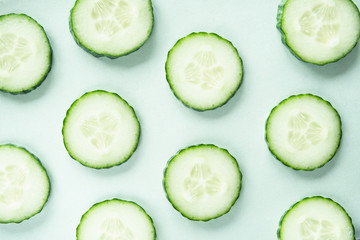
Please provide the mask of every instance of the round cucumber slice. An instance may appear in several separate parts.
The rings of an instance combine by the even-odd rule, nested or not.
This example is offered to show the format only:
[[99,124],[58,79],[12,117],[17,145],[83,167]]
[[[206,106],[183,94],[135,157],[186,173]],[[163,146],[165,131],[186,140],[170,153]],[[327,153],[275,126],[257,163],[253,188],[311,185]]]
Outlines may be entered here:
[[145,211],[144,209],[134,202],[117,199],[112,199],[101,202],[94,205],[83,215],[76,231],[77,240],[110,240],[114,239],[125,240],[155,240],[156,234],[152,219]]
[[303,61],[319,65],[323,65],[337,61],[349,53],[356,45],[360,37],[360,12],[356,5],[350,0],[285,0],[278,7],[277,26],[281,33],[283,42],[290,50],[293,54]]
[[354,227],[352,224],[352,220],[343,207],[331,199],[318,196],[303,199],[292,206],[284,215],[281,220],[278,231],[278,239],[283,240],[355,240],[355,234]]
[[175,209],[179,211],[183,216],[191,220],[200,221],[207,221],[221,216],[227,213],[235,203],[240,194],[242,176],[236,159],[226,150],[210,144],[202,144],[189,147],[178,152],[175,156],[170,159],[165,170],[163,182],[166,194],[168,199]]
[[271,111],[266,123],[266,139],[269,149],[274,155],[279,160],[286,165],[297,170],[313,170],[324,165],[333,158],[340,144],[342,134],[341,121],[339,114],[330,103],[317,96],[309,94],[302,94],[291,96],[284,100]]
[[38,87],[43,82],[50,70],[52,61],[52,52],[50,44],[46,34],[42,26],[30,17],[24,14],[9,14],[0,16],[0,91],[7,92],[13,94],[27,93]]
[[137,146],[140,134],[140,125],[133,108],[123,99],[118,94],[100,90],[88,92],[74,102],[69,109],[64,120],[62,133],[65,146],[71,157],[87,167],[96,168],[108,168],[122,163],[129,159],[135,150]]
[[152,31],[153,25],[153,12],[151,0],[77,0],[71,11],[70,18],[70,30],[74,38],[78,45],[90,53],[97,57],[105,56],[111,58],[116,58],[130,53],[135,51],[141,47],[149,37]]
[[165,69],[166,69],[166,77],[169,85],[176,97],[187,106],[196,110],[202,111],[214,109],[223,105],[235,94],[241,83],[243,74],[243,68],[242,61],[236,48],[227,40],[214,33],[209,33],[201,32],[199,33],[193,33],[179,40],[168,53]]
[[50,182],[46,171],[38,158],[24,148],[9,144],[0,145],[0,223],[19,223],[39,213],[43,208],[48,199],[50,191]]

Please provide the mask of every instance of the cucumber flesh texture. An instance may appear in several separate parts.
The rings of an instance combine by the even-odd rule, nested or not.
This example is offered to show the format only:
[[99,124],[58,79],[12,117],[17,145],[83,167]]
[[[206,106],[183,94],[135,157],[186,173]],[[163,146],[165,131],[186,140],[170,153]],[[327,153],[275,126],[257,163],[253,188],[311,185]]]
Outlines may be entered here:
[[224,104],[235,94],[241,83],[243,74],[242,61],[235,47],[227,40],[213,33],[193,33],[179,40],[169,52],[166,64],[166,70],[167,80],[176,97],[186,105],[192,108],[200,111],[213,109]]
[[358,41],[360,36],[360,14],[358,9],[354,3],[350,0],[287,0],[284,5],[279,6],[278,14],[282,15],[278,19],[281,31],[284,36],[284,40],[293,53],[306,62],[322,65],[339,60],[351,51]]
[[331,240],[355,240],[354,229],[351,219],[345,210],[337,203],[330,199],[317,196],[317,197],[306,198],[294,205],[284,216],[280,224],[279,231],[278,230],[280,240]]
[[135,240],[155,240],[155,229],[152,220],[146,212],[138,205],[136,203],[117,199],[113,199],[98,203],[89,209],[83,216],[77,230],[77,240],[105,240],[112,239]]
[[9,14],[7,15],[0,16],[0,90],[12,93],[24,93],[32,90],[41,84],[50,70],[51,66],[51,48],[48,39],[44,30],[35,20],[28,16],[23,14]]
[[141,47],[151,34],[153,23],[153,16],[151,0],[77,0],[71,12],[70,27],[76,41],[85,49],[96,56],[106,56],[114,58],[127,54],[136,50]]
[[120,164],[127,160],[135,150],[137,146],[140,133],[140,126],[134,111],[130,105],[117,94],[99,90],[86,93],[76,101],[71,106],[64,121],[63,132],[64,143],[71,157],[88,167],[99,168],[105,168]]
[[317,96],[309,94],[302,94],[289,97],[272,110],[266,124],[266,138],[270,151],[281,161],[286,165],[299,170],[312,170],[322,166],[332,159],[336,152],[339,146],[341,138],[341,120],[336,110],[332,107],[330,103]]
[[213,145],[199,145],[192,146],[181,151],[174,157],[170,161],[165,171],[164,181],[164,185],[167,196],[172,205],[184,216],[192,220],[201,221],[207,221],[221,216],[229,211],[238,198],[240,193],[242,175],[236,160],[231,156],[227,150],[219,148]]
[[33,216],[41,211],[49,196],[50,186],[48,175],[38,159],[33,155],[23,148],[12,145],[1,145],[0,148],[0,223],[18,223]]

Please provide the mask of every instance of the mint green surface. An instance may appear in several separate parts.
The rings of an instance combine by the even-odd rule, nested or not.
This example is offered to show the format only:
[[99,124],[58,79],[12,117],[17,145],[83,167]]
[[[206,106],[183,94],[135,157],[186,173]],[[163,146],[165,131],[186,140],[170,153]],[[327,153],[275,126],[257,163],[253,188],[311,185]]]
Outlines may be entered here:
[[[51,71],[39,89],[24,95],[12,95],[0,92],[0,143],[15,142],[36,152],[50,174],[52,192],[45,210],[22,224],[0,225],[0,239],[13,240],[75,240],[76,228],[84,212],[96,202],[111,198],[130,199],[142,206],[153,219],[159,240],[240,240],[275,239],[279,220],[283,214],[291,205],[304,197],[318,195],[334,199],[344,207],[353,220],[357,237],[360,237],[360,162],[359,158],[360,140],[360,51],[358,46],[342,60],[322,67],[304,63],[295,58],[281,43],[279,32],[276,28],[276,14],[279,1],[260,0],[256,1],[222,0],[185,0],[181,1],[153,0],[155,25],[149,40],[137,51],[120,59],[95,58],[78,47],[69,31],[68,20],[74,0],[51,1],[47,0],[0,0],[0,13],[22,12],[38,20],[47,31],[53,50],[54,59]],[[63,144],[61,132],[63,119],[70,104],[85,92],[100,89],[117,93],[129,102],[136,110],[142,129],[138,148],[129,161],[111,169],[97,170],[84,167],[69,157]],[[162,186],[163,172],[167,162],[177,150],[199,143],[210,143],[226,149],[238,160],[243,176],[241,196],[227,215],[209,222],[193,222],[181,216],[168,201]],[[188,108],[175,98],[168,85],[165,74],[165,64],[167,53],[179,38],[198,31],[214,32],[231,41],[241,54],[244,64],[244,77],[241,87],[227,104],[213,111],[198,112]],[[294,171],[275,159],[268,149],[265,140],[265,122],[272,108],[288,96],[306,92],[320,96],[331,102],[341,116],[343,127],[341,146],[333,159],[323,167],[311,172]],[[360,7],[360,0],[354,0],[355,4]]]

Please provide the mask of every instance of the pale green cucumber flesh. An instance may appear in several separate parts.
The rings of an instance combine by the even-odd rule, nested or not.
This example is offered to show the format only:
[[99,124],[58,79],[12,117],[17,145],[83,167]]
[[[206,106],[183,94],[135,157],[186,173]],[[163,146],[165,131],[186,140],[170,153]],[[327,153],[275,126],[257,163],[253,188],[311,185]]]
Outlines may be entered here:
[[180,151],[173,157],[169,160],[164,173],[163,185],[168,199],[172,206],[185,217],[194,221],[208,221],[219,217],[229,212],[239,197],[240,193],[242,176],[239,166],[235,158],[226,150],[211,144],[201,144],[188,147]]
[[214,33],[199,32],[197,33],[192,33],[178,40],[168,53],[165,68],[167,81],[174,95],[186,106],[199,111],[211,110],[220,107],[229,101],[235,94],[240,86],[243,76],[243,64],[238,52],[231,42]]
[[24,14],[16,14],[12,13],[10,14],[0,16],[0,91],[7,92],[13,94],[21,94],[29,92],[40,86],[47,76],[51,68],[52,60],[52,51],[49,40],[42,26],[32,18]]
[[122,164],[128,160],[137,148],[140,135],[140,124],[133,108],[122,98],[118,94],[101,90],[87,92],[73,103],[68,110],[65,118],[63,124],[62,134],[65,147],[72,158],[85,166],[93,168],[107,168]]
[[153,11],[151,0],[138,0],[134,1],[124,0],[117,0],[113,1],[105,0],[96,1],[90,0],[77,0],[70,12],[69,27],[76,43],[83,49],[96,57],[101,57],[116,58],[127,55],[139,49],[146,41],[150,36],[152,32],[154,20]]
[[156,240],[156,232],[153,221],[143,208],[136,203],[135,202],[117,199],[110,200],[107,200],[94,204],[82,217],[76,231],[76,240],[106,240],[110,239],[137,240]]
[[300,94],[291,96],[281,102],[273,108],[266,122],[266,141],[269,149],[273,155],[285,165],[296,170],[303,170],[310,171],[322,167],[333,158],[337,151],[340,144],[342,134],[341,119],[338,113],[329,102],[317,96],[310,94]]
[[280,221],[277,234],[279,240],[306,240],[310,239],[315,240],[355,240],[355,232],[351,217],[348,214],[342,206],[331,199],[320,196],[315,196],[313,197],[307,197],[293,205],[283,216]]
[[356,45],[360,37],[360,13],[355,3],[350,0],[328,0],[324,1],[316,0],[312,1],[306,0],[283,0],[278,7],[277,20],[277,27],[281,34],[282,42],[287,46],[291,53],[301,60],[318,65],[323,65],[338,61],[347,55]]
[[32,217],[41,212],[48,199],[50,192],[50,183],[49,178],[45,169],[38,158],[23,147],[16,146],[12,144],[6,144],[4,145],[0,145],[0,223],[19,223]]

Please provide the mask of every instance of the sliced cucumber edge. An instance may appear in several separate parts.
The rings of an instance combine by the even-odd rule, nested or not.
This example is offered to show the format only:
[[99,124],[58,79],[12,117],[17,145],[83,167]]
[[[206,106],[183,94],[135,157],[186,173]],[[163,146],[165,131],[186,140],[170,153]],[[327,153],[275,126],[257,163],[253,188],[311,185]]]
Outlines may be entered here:
[[[63,123],[62,131],[63,141],[65,147],[70,157],[78,162],[84,166],[94,169],[106,169],[117,166],[121,165],[129,160],[138,147],[141,135],[141,126],[134,109],[128,102],[115,92],[111,92],[104,90],[93,90],[95,91],[90,91],[85,93],[80,97],[73,102],[70,106],[66,113]],[[134,147],[131,151],[128,156],[124,157],[124,160],[118,163],[114,164],[109,164],[99,167],[84,163],[83,161],[79,159],[70,151],[68,147],[65,139],[64,128],[67,122],[67,118],[73,106],[75,106],[78,102],[80,100],[84,97],[89,94],[95,93],[96,92],[100,92],[112,94],[117,97],[121,99],[123,101],[129,106],[133,113],[139,127],[139,133],[138,131],[137,141]]]
[[[304,198],[290,206],[288,210],[285,211],[285,212],[280,219],[278,226],[277,232],[277,236],[278,240],[281,240],[281,236],[282,222],[287,215],[287,214],[291,212],[292,209],[305,200],[312,199],[316,199],[316,198],[328,201],[335,204],[342,209],[347,216],[349,221],[350,225],[352,225],[353,232],[355,233],[355,230],[354,226],[352,222],[352,219],[345,209],[345,208],[335,201],[333,199],[317,195],[318,196],[306,197]],[[355,234],[354,235],[354,239],[352,240],[356,240],[355,238]]]
[[126,52],[117,55],[104,52],[96,52],[81,42],[81,41],[78,37],[73,29],[72,16],[73,12],[75,9],[78,3],[78,1],[82,1],[80,0],[76,0],[76,1],[74,5],[70,11],[69,20],[69,28],[70,32],[74,39],[77,45],[81,47],[84,50],[92,55],[97,58],[104,57],[106,57],[110,59],[115,59],[124,56],[126,56],[140,49],[150,37],[153,31],[154,25],[154,14],[153,9],[152,0],[148,0],[150,6],[152,19],[151,17],[151,20],[152,24],[146,37],[143,42],[131,49]]
[[[283,14],[284,10],[286,7],[289,0],[282,0],[282,1],[278,6],[278,10],[276,20],[277,22],[276,27],[279,31],[281,35],[281,41],[296,58],[303,62],[312,64],[320,66],[323,66],[328,64],[337,62],[342,59],[351,52],[356,46],[359,41],[360,37],[360,31],[354,45],[350,48],[348,52],[346,52],[341,56],[332,60],[319,62],[317,63],[309,61],[303,58],[288,44],[286,36],[286,32],[282,29],[283,18]],[[353,8],[357,9],[358,14],[360,19],[360,12],[358,8],[355,3],[351,0],[350,0],[351,4],[352,4]]]
[[157,235],[156,230],[153,219],[151,217],[145,210],[144,208],[135,202],[133,201],[127,200],[123,200],[118,198],[114,198],[112,199],[106,200],[93,204],[82,216],[78,225],[76,229],[76,239],[80,238],[79,237],[79,231],[81,223],[87,216],[91,211],[91,210],[99,205],[100,205],[107,202],[116,201],[124,203],[127,203],[135,205],[140,208],[140,209],[144,214],[147,218],[151,224],[153,228],[154,232],[153,240],[155,240]]
[[30,216],[25,218],[18,221],[2,221],[0,218],[0,224],[9,224],[14,223],[18,224],[24,221],[28,220],[41,212],[44,208],[49,199],[49,198],[51,191],[51,184],[48,173],[44,166],[42,164],[39,158],[35,155],[29,151],[24,147],[19,146],[11,143],[6,143],[8,144],[2,144],[1,143],[0,148],[6,146],[4,147],[9,147],[19,149],[26,152],[26,153],[30,155],[32,159],[36,162],[45,174],[47,178],[47,180],[49,187],[46,196],[46,198],[43,204],[39,209],[39,210]]
[[[191,145],[180,150],[176,153],[168,160],[165,168],[163,172],[163,182],[162,180],[164,190],[166,195],[166,197],[171,204],[173,208],[183,216],[188,219],[193,221],[206,222],[220,217],[226,214],[230,211],[237,201],[239,199],[242,186],[242,183],[243,175],[240,169],[239,165],[237,161],[230,153],[227,149],[219,147],[214,144],[197,144],[195,145]],[[226,152],[228,156],[230,156],[232,160],[235,164],[236,165],[240,175],[240,185],[237,194],[237,196],[229,207],[226,211],[222,213],[217,215],[214,217],[202,219],[203,218],[196,218],[189,216],[181,211],[177,205],[173,203],[166,189],[166,178],[167,178],[166,174],[169,167],[176,159],[181,153],[193,148],[201,147],[202,146],[206,146],[211,147],[222,150],[222,151]]]
[[[243,62],[236,47],[232,44],[232,42],[226,39],[215,33],[201,32],[193,32],[177,40],[173,47],[168,51],[167,58],[165,65],[166,79],[171,90],[175,97],[182,102],[182,104],[191,109],[201,112],[212,110],[214,110],[226,104],[236,93],[240,87],[243,81],[244,71]],[[187,39],[185,38],[190,37],[193,35],[199,35],[197,34],[206,35],[211,35],[216,37],[228,43],[233,49],[236,52],[239,59],[242,71],[240,76],[239,77],[239,82],[238,86],[234,89],[234,91],[225,101],[218,104],[213,107],[209,108],[197,108],[195,107],[190,103],[181,99],[176,93],[175,89],[174,89],[169,76],[168,71],[168,60],[172,53],[176,47],[176,46],[181,44],[182,40]]]
[[52,67],[53,55],[53,50],[46,32],[42,25],[40,24],[34,19],[28,15],[27,15],[23,13],[16,14],[18,13],[8,13],[10,14],[2,15],[0,16],[0,20],[1,22],[1,18],[11,15],[13,15],[20,16],[18,15],[24,16],[28,18],[42,29],[45,37],[47,40],[48,45],[50,50],[49,61],[48,67],[45,71],[45,72],[39,79],[36,83],[29,87],[25,89],[18,91],[11,91],[1,88],[0,89],[1,92],[10,93],[8,94],[16,95],[25,94],[30,92],[34,90],[40,86],[44,81],[47,77],[50,72]]
[[[288,167],[292,168],[293,170],[300,171],[313,171],[317,169],[321,168],[325,165],[330,161],[331,161],[336,154],[340,146],[342,137],[342,123],[341,118],[338,112],[332,105],[330,102],[316,95],[308,93],[304,94],[302,94],[292,95],[287,98],[283,100],[276,106],[272,109],[266,121],[265,128],[265,140],[267,144],[268,148],[273,156],[283,164]],[[305,169],[301,168],[297,168],[292,166],[278,156],[276,154],[273,150],[269,141],[268,133],[267,128],[268,130],[269,119],[272,113],[281,105],[292,98],[293,97],[304,96],[309,95],[314,97],[322,101],[328,105],[336,112],[339,119],[340,125],[340,133],[339,140],[334,152],[330,155],[329,159],[322,164],[314,168],[307,168]]]

